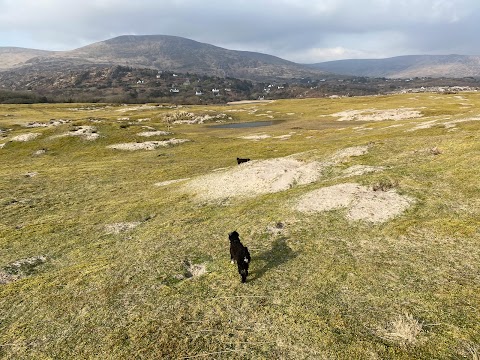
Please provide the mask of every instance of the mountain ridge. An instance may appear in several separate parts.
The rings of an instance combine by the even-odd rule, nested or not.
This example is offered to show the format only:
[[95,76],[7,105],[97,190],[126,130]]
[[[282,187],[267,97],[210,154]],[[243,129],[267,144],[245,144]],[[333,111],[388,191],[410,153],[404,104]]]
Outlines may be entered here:
[[480,76],[480,56],[473,55],[469,55],[449,54],[451,55],[405,55],[381,59],[349,59],[332,61],[313,64],[309,65],[313,68],[334,73],[353,76],[379,77],[396,78],[427,77],[476,77]]
[[65,51],[53,51],[11,47],[0,47],[0,71],[15,71],[19,69],[29,67],[40,73],[46,69],[54,68],[68,70],[84,65],[119,65],[187,73],[262,81],[267,79],[318,78],[334,74],[349,76],[397,78],[430,77],[436,78],[445,77],[455,78],[464,77],[480,77],[480,56],[452,54],[448,55],[404,55],[381,59],[348,59],[309,64],[300,64],[271,55],[249,51],[230,50],[217,46],[177,36],[167,35],[124,35],[93,43],[76,49]]
[[108,65],[125,65],[135,67],[143,67],[164,70],[195,73],[213,76],[232,77],[249,79],[276,78],[288,78],[303,77],[323,74],[322,71],[314,69],[271,55],[247,51],[228,50],[220,47],[180,37],[167,35],[125,35],[98,42],[73,50],[42,54],[36,57],[32,56],[26,61],[17,63],[11,68],[35,65],[40,67],[44,64],[51,63],[57,60],[65,62],[77,63],[81,62]]

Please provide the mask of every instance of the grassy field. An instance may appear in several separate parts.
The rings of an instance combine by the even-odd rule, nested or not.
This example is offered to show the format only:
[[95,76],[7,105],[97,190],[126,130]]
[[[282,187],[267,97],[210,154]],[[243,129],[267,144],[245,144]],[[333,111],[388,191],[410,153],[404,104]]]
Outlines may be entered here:
[[[455,95],[423,94],[333,99],[278,100],[274,102],[205,107],[136,106],[88,104],[0,105],[0,314],[0,358],[15,359],[480,359],[480,93]],[[236,156],[259,161],[295,155],[301,159],[329,164],[316,181],[301,185],[294,182],[287,190],[250,196],[235,196],[213,201],[201,200],[184,185],[207,174],[237,170]],[[348,219],[346,208],[304,214],[295,209],[296,200],[310,191],[350,182],[369,188],[380,185],[413,200],[407,210],[384,222]],[[266,128],[210,129],[215,120],[204,124],[167,124],[165,118],[193,118],[180,112],[223,117],[226,122],[284,120]],[[248,282],[242,285],[235,266],[230,264],[228,233],[236,229],[253,257]],[[181,144],[147,150],[130,151],[107,148],[111,144],[166,140],[172,138],[190,140]],[[343,149],[368,146],[368,153],[331,162],[332,156]],[[345,170],[355,166],[375,166],[383,170],[346,177]],[[395,120],[390,109],[417,110],[420,117]],[[337,113],[353,110],[363,113],[362,121],[340,121]],[[142,137],[139,132],[167,129],[174,134]],[[25,127],[31,122],[51,123],[50,127]],[[197,276],[188,268],[194,265],[207,272]],[[39,133],[28,141],[14,141],[29,133]],[[157,183],[178,179],[191,179],[162,186]],[[260,140],[243,139],[251,135],[269,135]],[[94,137],[78,136],[83,130]]]

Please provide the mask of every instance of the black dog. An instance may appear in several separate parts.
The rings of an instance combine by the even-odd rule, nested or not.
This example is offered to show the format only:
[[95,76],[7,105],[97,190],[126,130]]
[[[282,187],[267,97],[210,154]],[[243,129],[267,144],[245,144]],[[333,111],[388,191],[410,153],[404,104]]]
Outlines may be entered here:
[[238,231],[234,231],[229,234],[231,262],[233,263],[236,262],[238,267],[238,271],[242,279],[242,283],[245,283],[248,275],[248,270],[251,259],[247,246],[246,248],[240,241]]
[[245,163],[246,162],[250,161],[250,159],[248,158],[238,158],[237,156],[237,164]]

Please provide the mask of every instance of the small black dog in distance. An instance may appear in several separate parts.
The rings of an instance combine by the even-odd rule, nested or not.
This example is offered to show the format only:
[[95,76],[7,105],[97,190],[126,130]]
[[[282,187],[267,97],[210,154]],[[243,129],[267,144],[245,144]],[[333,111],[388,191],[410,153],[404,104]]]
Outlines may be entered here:
[[238,231],[234,231],[230,233],[229,232],[231,263],[237,262],[238,271],[241,276],[242,283],[245,283],[248,275],[248,270],[251,259],[247,246],[246,248],[240,241]]
[[243,163],[250,161],[250,159],[248,158],[238,158],[237,156],[237,163],[239,166],[242,162]]

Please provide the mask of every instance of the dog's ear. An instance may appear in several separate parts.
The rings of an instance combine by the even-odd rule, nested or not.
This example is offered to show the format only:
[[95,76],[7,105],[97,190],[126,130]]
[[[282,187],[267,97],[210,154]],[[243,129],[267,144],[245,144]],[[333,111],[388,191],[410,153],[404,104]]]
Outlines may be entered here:
[[229,233],[229,237],[230,241],[234,241],[239,239],[239,235],[237,231],[232,231],[234,232]]

